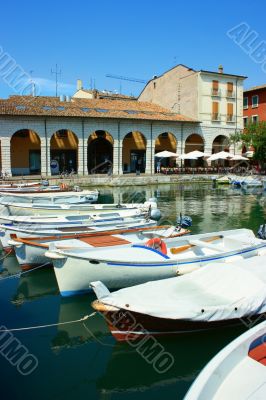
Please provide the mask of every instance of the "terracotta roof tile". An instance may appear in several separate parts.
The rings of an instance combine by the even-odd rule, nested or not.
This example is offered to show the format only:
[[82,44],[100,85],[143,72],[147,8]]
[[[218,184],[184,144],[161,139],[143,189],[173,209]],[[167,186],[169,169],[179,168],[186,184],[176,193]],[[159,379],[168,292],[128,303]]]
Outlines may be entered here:
[[133,100],[93,99],[72,98],[71,102],[61,102],[58,97],[54,97],[42,96],[38,97],[28,96],[10,96],[8,99],[0,100],[0,115],[50,116],[63,117],[76,117],[99,118],[111,118],[130,119],[153,120],[170,121],[193,122],[199,122],[188,117],[174,113],[167,109],[155,104]]

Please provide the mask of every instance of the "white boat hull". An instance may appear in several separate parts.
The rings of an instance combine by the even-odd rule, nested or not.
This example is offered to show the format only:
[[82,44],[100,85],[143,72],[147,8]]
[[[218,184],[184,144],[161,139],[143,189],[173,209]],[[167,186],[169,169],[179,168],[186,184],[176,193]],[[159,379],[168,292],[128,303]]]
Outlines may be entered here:
[[266,323],[265,321],[244,333],[228,345],[213,358],[202,371],[195,381],[186,395],[184,400],[203,400],[207,399],[220,400],[228,399],[241,400],[263,400],[266,396],[266,368],[265,364],[257,359],[256,354],[260,356],[262,361],[266,354],[265,347]]
[[[168,278],[189,273],[209,263],[218,262],[231,262],[235,260],[251,257],[265,252],[266,246],[266,242],[258,240],[257,244],[251,244],[244,247],[240,246],[238,249],[219,252],[208,252],[207,248],[205,253],[198,255],[188,253],[188,256],[184,255],[176,258],[169,258],[163,255],[155,255],[154,261],[148,261],[153,254],[148,252],[148,249],[158,254],[155,250],[140,246],[139,252],[146,253],[147,259],[142,262],[138,261],[138,249],[132,249],[132,246],[122,248],[118,246],[114,249],[111,257],[99,254],[93,250],[88,254],[82,255],[82,251],[76,252],[59,251],[57,252],[47,252],[46,255],[52,259],[57,280],[60,292],[62,296],[68,296],[84,293],[90,291],[90,283],[94,281],[102,281],[108,288],[115,289],[136,285],[150,281]],[[184,242],[184,238],[166,240],[167,245],[179,243]],[[205,235],[189,235],[189,240],[195,240]],[[115,254],[120,254],[121,250],[125,255],[123,261],[123,257],[115,259]]]

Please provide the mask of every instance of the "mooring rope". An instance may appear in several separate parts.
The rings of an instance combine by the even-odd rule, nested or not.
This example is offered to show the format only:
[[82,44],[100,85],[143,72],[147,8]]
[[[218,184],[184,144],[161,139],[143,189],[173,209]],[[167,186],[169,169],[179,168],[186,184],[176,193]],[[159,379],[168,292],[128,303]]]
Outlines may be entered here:
[[10,249],[4,256],[0,258],[0,261],[4,260],[6,258],[11,254],[13,249]]
[[50,327],[63,325],[76,323],[85,321],[86,320],[91,317],[92,317],[97,313],[95,312],[92,313],[81,318],[77,320],[68,321],[64,322],[60,322],[51,324],[42,325],[26,327],[18,328],[10,328],[12,329],[7,328],[2,330],[0,330],[0,332],[8,332],[21,331],[37,329],[46,328]]
[[35,267],[26,271],[22,271],[16,274],[14,274],[1,278],[0,277],[0,282],[8,279],[19,278],[20,276],[30,272],[33,272],[45,266],[51,264],[48,262],[45,263],[37,267]]

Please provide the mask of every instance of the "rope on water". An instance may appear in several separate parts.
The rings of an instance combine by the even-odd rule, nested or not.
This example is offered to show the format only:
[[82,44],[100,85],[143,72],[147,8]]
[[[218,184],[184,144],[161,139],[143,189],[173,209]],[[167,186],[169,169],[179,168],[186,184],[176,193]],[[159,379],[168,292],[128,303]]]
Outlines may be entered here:
[[0,277],[0,282],[8,279],[19,278],[20,276],[30,272],[33,272],[41,268],[50,264],[51,263],[47,262],[37,267],[35,267],[31,269],[26,271],[22,271],[16,274],[14,274],[1,278]]
[[12,249],[10,249],[4,256],[0,258],[0,261],[4,260],[6,258],[12,253]]
[[92,317],[97,313],[95,312],[92,313],[81,318],[77,320],[68,321],[64,322],[60,322],[51,324],[42,325],[27,327],[18,328],[14,328],[10,329],[8,328],[1,330],[0,331],[1,332],[8,332],[21,331],[37,329],[46,328],[56,326],[64,325],[68,324],[72,324],[85,321],[86,320],[91,317]]
[[94,340],[103,346],[109,347],[113,347],[113,344],[104,343],[104,342],[99,339],[94,335],[90,329],[89,330],[85,324],[85,322],[82,323],[84,324],[82,324],[85,329],[94,339]]

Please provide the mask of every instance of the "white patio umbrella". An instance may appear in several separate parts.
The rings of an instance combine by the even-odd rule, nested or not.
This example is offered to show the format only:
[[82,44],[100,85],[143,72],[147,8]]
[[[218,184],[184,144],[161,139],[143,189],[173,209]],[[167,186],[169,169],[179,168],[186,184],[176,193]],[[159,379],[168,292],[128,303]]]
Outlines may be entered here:
[[189,160],[187,159],[192,160],[196,160],[199,158],[196,156],[194,156],[189,153],[185,154],[181,154],[178,158],[182,160]]
[[212,154],[208,159],[208,161],[214,161],[220,159],[224,160],[226,159],[233,158],[234,156],[234,154],[228,152],[222,151],[221,152]]
[[249,158],[239,155],[237,155],[233,156],[230,160],[231,161],[236,161],[249,160]]
[[183,153],[183,157],[185,155],[187,160],[188,159],[188,155],[189,156],[193,157],[193,159],[195,158],[206,157],[210,157],[211,155],[212,154],[205,153],[198,150],[195,150],[188,153],[184,154]]
[[165,150],[155,154],[155,157],[163,158],[178,157],[178,155],[179,154],[168,151]]

